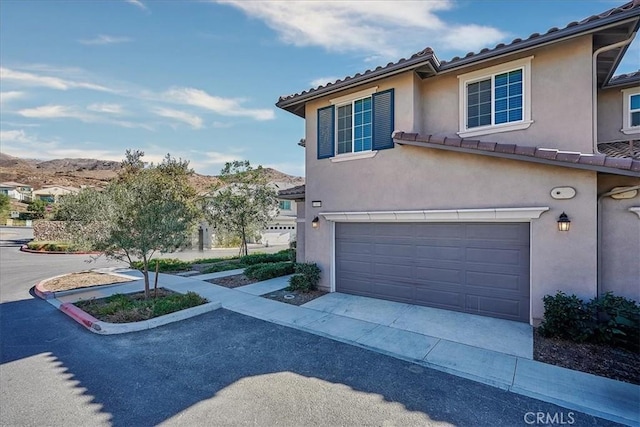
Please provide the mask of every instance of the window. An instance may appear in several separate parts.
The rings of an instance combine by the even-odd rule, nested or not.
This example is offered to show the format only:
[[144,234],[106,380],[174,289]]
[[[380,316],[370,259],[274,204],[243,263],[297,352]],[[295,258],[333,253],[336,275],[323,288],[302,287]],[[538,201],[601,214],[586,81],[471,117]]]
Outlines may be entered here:
[[279,209],[282,210],[291,210],[291,201],[285,200],[283,200],[279,202]]
[[640,133],[640,88],[635,87],[628,89],[622,90],[623,96],[623,127],[621,131],[626,134],[636,134]]
[[630,96],[630,126],[635,127],[640,126],[640,94]]
[[530,90],[530,67],[531,57],[459,76],[460,86],[460,130],[458,134],[463,137],[473,136],[527,128],[531,125]]
[[332,105],[318,110],[317,151],[317,159],[331,158],[335,162],[360,158],[374,157],[378,150],[393,148],[394,144],[391,136],[394,126],[393,89],[377,92],[377,86],[359,92],[329,100]]
[[372,146],[372,98],[369,97],[357,100],[337,108],[337,113],[338,117],[337,124],[337,137],[338,145],[337,154],[356,152],[371,150]]

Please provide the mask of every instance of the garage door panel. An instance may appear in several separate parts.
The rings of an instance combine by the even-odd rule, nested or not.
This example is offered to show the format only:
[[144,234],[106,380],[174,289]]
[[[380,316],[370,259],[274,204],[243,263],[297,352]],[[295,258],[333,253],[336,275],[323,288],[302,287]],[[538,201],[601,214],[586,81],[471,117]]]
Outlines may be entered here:
[[337,223],[336,228],[336,291],[474,313],[528,322],[529,318],[529,224],[523,223],[366,223]]

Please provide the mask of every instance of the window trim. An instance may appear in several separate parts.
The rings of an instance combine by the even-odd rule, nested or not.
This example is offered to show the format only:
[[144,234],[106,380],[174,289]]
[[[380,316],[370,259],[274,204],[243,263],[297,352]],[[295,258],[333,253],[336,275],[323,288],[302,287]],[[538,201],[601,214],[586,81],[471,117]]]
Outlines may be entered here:
[[635,95],[640,95],[640,88],[636,87],[621,90],[623,97],[623,126],[621,132],[627,135],[640,134],[640,126],[631,126],[631,97]]
[[[535,56],[530,56],[521,59],[468,73],[457,76],[459,81],[459,130],[456,134],[463,138],[524,129],[528,128],[533,122],[531,118],[531,61]],[[492,123],[495,119],[494,104],[494,76],[500,74],[516,70],[523,69],[522,105],[523,111],[523,119],[518,121],[474,127],[467,130],[467,85],[471,83],[488,79],[492,79],[492,103],[491,107]]]

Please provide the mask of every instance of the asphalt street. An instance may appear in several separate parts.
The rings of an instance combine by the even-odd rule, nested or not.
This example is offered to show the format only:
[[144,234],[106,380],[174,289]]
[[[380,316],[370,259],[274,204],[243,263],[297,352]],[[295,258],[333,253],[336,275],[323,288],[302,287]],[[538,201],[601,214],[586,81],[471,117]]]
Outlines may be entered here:
[[151,330],[116,336],[103,336],[92,334],[43,301],[33,297],[29,289],[39,280],[59,274],[115,264],[102,260],[87,265],[87,256],[26,254],[18,251],[19,240],[28,238],[10,229],[0,229],[0,426],[141,426],[154,425],[219,426],[251,425],[264,426],[359,426],[363,425],[494,426],[560,425],[593,426],[616,425],[607,421],[419,366],[370,351],[224,310],[219,310],[184,321]]

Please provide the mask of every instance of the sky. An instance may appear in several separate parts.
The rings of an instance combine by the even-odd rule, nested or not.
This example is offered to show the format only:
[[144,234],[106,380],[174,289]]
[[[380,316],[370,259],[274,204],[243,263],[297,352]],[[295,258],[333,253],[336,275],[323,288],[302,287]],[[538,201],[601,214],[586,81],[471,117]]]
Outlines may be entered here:
[[[197,173],[217,175],[228,160],[249,160],[253,166],[271,167],[292,175],[304,176],[304,152],[296,143],[304,136],[304,120],[274,106],[280,96],[292,94],[408,56],[430,46],[440,61],[548,30],[620,5],[625,1],[597,0],[548,0],[299,1],[77,0],[1,0],[0,5],[0,152],[14,156],[46,160],[56,158],[94,158],[121,161],[127,148],[145,151],[145,160],[159,162],[167,153],[188,160]],[[617,73],[631,72],[640,68],[640,44],[635,41]]]

